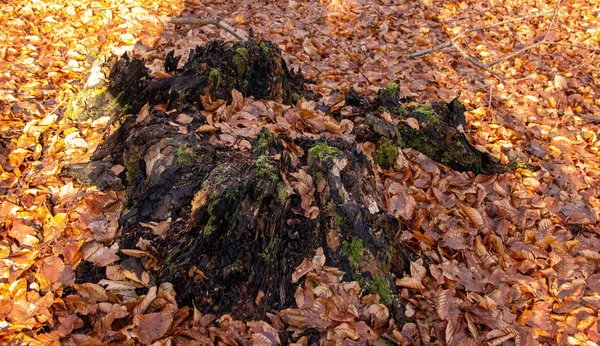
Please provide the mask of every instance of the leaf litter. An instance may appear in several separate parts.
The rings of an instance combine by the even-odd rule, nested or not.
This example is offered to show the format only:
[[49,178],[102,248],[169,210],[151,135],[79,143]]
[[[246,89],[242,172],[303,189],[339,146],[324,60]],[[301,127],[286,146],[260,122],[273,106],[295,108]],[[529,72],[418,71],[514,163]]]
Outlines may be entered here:
[[[556,2],[526,1],[483,2],[379,1],[323,1],[316,3],[277,1],[272,3],[199,1],[83,2],[53,0],[27,3],[2,2],[0,41],[0,134],[0,178],[1,276],[0,339],[25,344],[81,344],[134,343],[304,345],[321,340],[321,344],[366,344],[381,338],[399,344],[564,344],[600,343],[598,320],[600,305],[599,178],[598,53],[573,46],[542,46],[493,67],[507,79],[501,81],[463,60],[459,54],[438,52],[416,59],[406,59],[404,54],[432,47],[471,28],[554,8]],[[74,123],[64,117],[67,102],[82,88],[93,57],[130,51],[157,71],[162,70],[164,53],[172,49],[185,56],[191,48],[215,38],[232,39],[225,31],[211,27],[163,26],[140,22],[136,17],[155,13],[169,15],[218,16],[246,33],[251,26],[256,36],[275,42],[285,53],[285,58],[318,82],[315,92],[324,97],[337,90],[375,91],[389,82],[399,82],[401,95],[433,101],[458,96],[468,108],[466,133],[473,144],[507,163],[520,148],[541,168],[491,176],[455,172],[410,149],[403,150],[392,169],[377,172],[389,209],[406,224],[401,239],[428,262],[411,264],[411,274],[396,280],[408,320],[399,321],[378,296],[364,295],[358,282],[343,282],[343,273],[326,265],[322,250],[300,264],[293,277],[300,285],[295,295],[297,307],[268,313],[268,321],[239,322],[226,315],[203,314],[194,307],[178,306],[170,283],[150,284],[146,270],[158,265],[151,254],[152,244],[140,240],[137,252],[128,249],[129,262],[120,262],[117,221],[123,200],[122,192],[102,192],[57,175],[66,164],[86,162],[107,133],[115,130],[104,121]],[[272,130],[296,136],[343,136],[351,125],[328,117],[304,99],[286,113],[277,105],[241,99],[238,108],[226,110],[224,103],[207,108],[208,132],[221,131],[215,141],[245,147],[241,136],[255,136],[259,129],[258,114],[273,118]],[[487,62],[531,44],[547,30],[549,15],[471,33],[461,41],[463,48]],[[585,2],[561,2],[551,38],[572,45],[598,47],[598,11]],[[300,194],[309,213],[313,176],[289,177],[288,189]],[[106,269],[106,279],[96,282],[81,282],[88,261]],[[331,106],[351,114],[351,107],[331,96]],[[151,224],[152,231],[162,234],[165,226]],[[186,123],[186,116],[179,113],[173,122]],[[370,143],[363,143],[367,156]]]

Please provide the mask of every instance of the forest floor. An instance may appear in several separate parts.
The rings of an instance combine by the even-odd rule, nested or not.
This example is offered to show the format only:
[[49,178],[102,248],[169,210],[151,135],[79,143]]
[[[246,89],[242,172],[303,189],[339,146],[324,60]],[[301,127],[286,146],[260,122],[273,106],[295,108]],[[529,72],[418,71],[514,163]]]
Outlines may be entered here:
[[[600,50],[600,4],[596,1],[465,1],[461,2],[336,0],[315,2],[289,1],[260,2],[248,0],[232,1],[16,1],[0,1],[0,256],[0,341],[15,344],[197,343],[250,344],[309,344],[320,340],[326,344],[378,342],[412,344],[557,344],[590,345],[600,342],[600,139]],[[124,192],[102,192],[57,175],[65,165],[88,161],[99,144],[115,127],[106,128],[108,118],[92,122],[75,122],[64,117],[68,102],[86,84],[94,57],[126,53],[144,59],[157,77],[162,73],[165,54],[172,49],[185,60],[190,48],[214,39],[234,40],[229,33],[211,26],[167,25],[140,19],[153,15],[219,17],[242,32],[276,43],[291,67],[300,67],[306,76],[317,81],[313,92],[343,111],[346,106],[329,93],[335,90],[373,92],[393,81],[399,84],[401,96],[430,101],[459,99],[468,108],[465,132],[474,146],[506,163],[514,151],[525,152],[538,171],[524,169],[498,175],[459,173],[405,148],[402,164],[389,170],[374,169],[389,211],[406,225],[400,236],[410,249],[428,260],[412,262],[410,275],[396,280],[409,322],[396,326],[377,297],[361,295],[356,283],[342,283],[335,268],[324,267],[322,253],[303,263],[295,279],[305,276],[308,284],[297,296],[298,308],[270,312],[268,321],[239,322],[225,316],[203,315],[193,307],[176,306],[174,289],[166,282],[139,296],[134,289],[148,285],[148,274],[125,266],[119,256],[147,257],[145,251],[120,250],[115,240]],[[525,16],[530,17],[474,31],[455,41],[471,58],[451,47],[415,58],[408,55],[443,43],[467,30]],[[76,274],[87,261],[106,268],[110,280],[83,283]],[[247,150],[248,142],[223,125],[214,140]],[[468,60],[476,58],[485,65],[542,40],[561,44],[541,44],[491,66],[492,73]],[[310,288],[316,279],[329,293]],[[363,142],[363,151],[369,156],[371,145]]]

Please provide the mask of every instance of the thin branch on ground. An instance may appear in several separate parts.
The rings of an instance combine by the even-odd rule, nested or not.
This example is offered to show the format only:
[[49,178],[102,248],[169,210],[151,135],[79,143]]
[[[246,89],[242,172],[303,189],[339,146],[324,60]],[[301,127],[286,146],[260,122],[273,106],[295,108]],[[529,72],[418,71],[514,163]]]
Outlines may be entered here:
[[[501,79],[505,78],[498,73],[491,70],[491,67],[541,45],[553,45],[562,46],[587,50],[594,52],[600,52],[600,48],[590,47],[577,44],[549,41],[547,39],[558,15],[559,7],[562,0],[559,0],[553,10],[544,11],[537,14],[522,16],[483,26],[473,28],[465,31],[446,41],[431,48],[410,54],[405,56],[409,58],[414,58],[430,54],[448,47],[453,48],[472,64]],[[535,43],[525,47],[517,51],[497,59],[487,64],[485,64],[463,50],[456,42],[462,37],[472,32],[479,31],[511,22],[521,21],[528,18],[536,17],[545,15],[550,13],[554,13],[552,19],[543,39]]]
[[242,41],[246,41],[247,37],[242,33],[236,29],[219,18],[206,18],[184,17],[155,16],[143,16],[142,19],[158,20],[165,25],[165,23],[169,23],[177,25],[192,25],[199,26],[210,25],[214,25],[226,31],[238,39]]
[[554,24],[557,17],[561,0],[559,0],[556,5],[552,19],[543,39],[538,42],[531,45],[525,47],[517,51],[500,58],[491,62],[486,65],[488,68],[493,66],[501,62],[505,61],[522,53],[526,51],[541,45],[547,42],[547,38]]
[[473,28],[465,31],[459,34],[451,39],[431,48],[410,54],[407,55],[407,57],[412,58],[418,57],[429,54],[447,47],[452,47],[454,42],[468,34],[472,32],[484,30],[490,28],[512,22],[521,21],[530,18],[542,16],[553,12],[553,10],[549,10],[536,14],[528,15],[516,18],[514,18],[491,24],[483,26]]
[[494,71],[493,71],[483,64],[477,59],[462,49],[456,42],[452,42],[452,47],[457,51],[466,59],[475,66],[483,69],[489,73],[496,76],[497,77],[502,80],[504,80],[504,76]]

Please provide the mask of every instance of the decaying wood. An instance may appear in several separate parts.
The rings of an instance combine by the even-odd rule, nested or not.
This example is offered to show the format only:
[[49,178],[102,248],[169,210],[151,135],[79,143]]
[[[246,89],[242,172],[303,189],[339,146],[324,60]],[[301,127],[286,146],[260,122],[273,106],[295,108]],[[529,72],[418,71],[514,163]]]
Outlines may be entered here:
[[[291,104],[292,97],[311,97],[304,84],[310,82],[288,70],[276,44],[251,40],[240,43],[212,42],[193,51],[183,67],[164,66],[172,75],[162,79],[151,78],[141,61],[124,57],[110,62],[113,71],[105,90],[119,91],[128,96],[118,98],[121,127],[98,147],[90,162],[67,167],[63,173],[104,189],[126,189],[126,207],[120,219],[120,248],[147,250],[155,260],[144,262],[153,282],[173,282],[181,303],[194,305],[204,312],[231,313],[240,318],[256,318],[271,310],[280,310],[293,304],[294,295],[291,275],[302,259],[312,256],[316,248],[323,247],[329,265],[341,268],[350,280],[358,280],[368,292],[376,293],[399,314],[397,321],[405,319],[393,280],[406,272],[412,256],[401,240],[402,224],[397,217],[386,212],[386,198],[376,184],[375,169],[387,170],[396,165],[402,148],[413,148],[444,164],[461,171],[497,173],[511,168],[497,163],[487,154],[475,150],[460,129],[465,127],[464,108],[458,100],[428,104],[399,99],[399,87],[392,84],[367,98],[351,90],[339,98],[356,109],[355,142],[340,138],[328,140],[274,134],[265,127],[254,137],[246,138],[252,149],[245,150],[214,144],[211,133],[195,131],[208,122],[199,96],[230,99],[234,87],[245,96]],[[377,146],[372,161],[357,148],[357,143],[371,142]],[[185,113],[188,120],[174,127],[172,113]],[[320,105],[320,111],[339,118],[339,112]],[[126,168],[120,173],[111,171],[115,164]],[[92,97],[88,105],[101,107]],[[90,114],[104,114],[88,108]],[[256,304],[256,296],[264,297]]]

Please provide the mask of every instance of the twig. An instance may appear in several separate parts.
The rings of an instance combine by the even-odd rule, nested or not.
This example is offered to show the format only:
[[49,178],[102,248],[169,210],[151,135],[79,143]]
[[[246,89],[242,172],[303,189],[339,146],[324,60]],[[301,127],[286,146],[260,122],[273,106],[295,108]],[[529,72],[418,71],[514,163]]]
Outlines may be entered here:
[[453,46],[453,42],[466,35],[472,32],[483,30],[493,27],[501,25],[512,22],[521,21],[529,18],[542,16],[553,12],[553,10],[549,10],[536,14],[528,15],[516,18],[513,18],[483,26],[473,28],[465,31],[459,34],[451,39],[431,48],[417,52],[407,55],[408,58],[418,57],[429,54],[433,52],[438,51],[444,48]]
[[463,50],[456,42],[452,42],[452,47],[458,51],[461,55],[475,66],[483,69],[489,73],[497,77],[502,80],[504,80],[504,77],[500,74],[490,69],[474,57]]
[[143,16],[142,19],[158,19],[162,23],[169,23],[177,25],[194,25],[199,26],[210,25],[214,25],[228,32],[238,39],[242,41],[246,41],[247,37],[236,29],[219,18],[206,18],[184,17],[155,16]]
[[545,43],[554,23],[558,13],[561,0],[559,0],[556,5],[552,19],[543,39],[540,41],[531,45],[525,47],[517,51],[500,58],[491,62],[486,65],[488,68],[518,55],[526,51],[536,47]]

